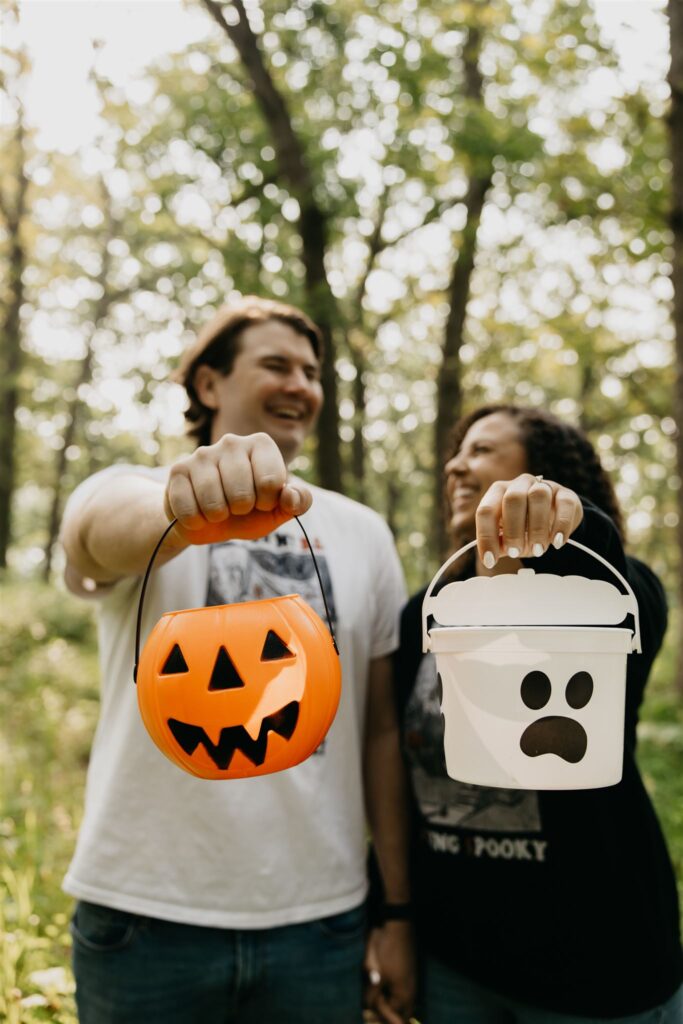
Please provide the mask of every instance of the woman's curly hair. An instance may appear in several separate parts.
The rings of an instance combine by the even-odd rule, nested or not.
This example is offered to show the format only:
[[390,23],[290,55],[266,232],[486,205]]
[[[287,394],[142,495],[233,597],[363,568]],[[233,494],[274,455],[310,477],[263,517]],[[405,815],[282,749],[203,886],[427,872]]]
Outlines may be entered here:
[[571,489],[594,504],[611,518],[622,540],[624,536],[623,520],[613,486],[592,444],[582,430],[561,420],[546,410],[500,403],[485,405],[464,416],[456,423],[451,436],[447,461],[456,455],[469,429],[476,421],[495,413],[506,414],[517,424],[521,441],[525,448],[528,462],[528,472],[534,475],[541,475]]

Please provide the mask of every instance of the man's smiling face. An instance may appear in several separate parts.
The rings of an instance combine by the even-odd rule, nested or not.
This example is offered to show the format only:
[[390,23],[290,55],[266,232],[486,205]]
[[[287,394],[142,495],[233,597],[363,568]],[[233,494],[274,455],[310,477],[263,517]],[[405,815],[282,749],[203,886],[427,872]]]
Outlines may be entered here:
[[295,457],[316,423],[323,401],[319,362],[308,339],[283,322],[273,320],[246,328],[240,336],[239,347],[231,372],[226,376],[202,366],[201,397],[205,404],[215,410],[210,441],[215,444],[225,433],[244,435],[263,431],[273,438],[287,463]]

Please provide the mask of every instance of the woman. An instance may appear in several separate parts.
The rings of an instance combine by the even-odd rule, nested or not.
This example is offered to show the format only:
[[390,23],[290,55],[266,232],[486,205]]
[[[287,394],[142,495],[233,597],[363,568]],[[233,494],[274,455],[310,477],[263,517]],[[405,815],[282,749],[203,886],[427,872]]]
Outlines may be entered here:
[[424,591],[412,597],[402,615],[401,648],[396,661],[406,750],[415,803],[414,910],[418,949],[424,954],[421,1024],[538,1024],[609,1019],[633,1023],[683,1021],[683,973],[675,880],[659,824],[638,772],[634,756],[638,711],[647,677],[666,630],[666,603],[660,582],[645,565],[623,554],[621,520],[614,492],[592,446],[581,432],[543,411],[495,404],[481,408],[456,425],[452,456],[445,465],[447,511],[455,546],[477,536],[476,554],[458,575],[493,575],[531,565],[537,571],[614,579],[591,557],[566,544],[569,535],[606,558],[631,583],[639,604],[644,653],[628,657],[624,774],[618,786],[589,790],[530,792],[469,786],[447,777],[443,751],[443,729],[435,662],[421,648],[421,608]]

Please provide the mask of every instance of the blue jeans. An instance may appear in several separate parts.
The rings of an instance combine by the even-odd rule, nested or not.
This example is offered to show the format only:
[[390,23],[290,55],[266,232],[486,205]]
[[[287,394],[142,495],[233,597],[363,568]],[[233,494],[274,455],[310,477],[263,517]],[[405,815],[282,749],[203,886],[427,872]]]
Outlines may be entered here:
[[683,985],[667,1003],[645,1012],[625,1017],[605,1019],[554,1013],[496,995],[478,985],[433,958],[425,958],[423,965],[423,988],[419,1018],[422,1024],[683,1024]]
[[323,1024],[360,1024],[362,1017],[362,965],[365,941],[365,913],[363,907],[312,922],[268,929],[236,930],[190,926],[147,918],[80,901],[76,908],[72,924],[74,973],[76,978],[76,998],[80,1024]]

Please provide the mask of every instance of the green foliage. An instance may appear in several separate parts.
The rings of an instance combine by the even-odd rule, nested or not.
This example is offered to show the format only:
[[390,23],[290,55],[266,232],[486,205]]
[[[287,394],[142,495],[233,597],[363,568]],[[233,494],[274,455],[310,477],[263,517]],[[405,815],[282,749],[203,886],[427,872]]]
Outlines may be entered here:
[[[269,0],[249,9],[263,56],[303,147],[327,233],[326,269],[337,306],[335,317],[345,489],[389,517],[413,588],[434,568],[433,535],[434,411],[450,279],[466,229],[464,200],[473,174],[493,174],[480,229],[458,370],[467,407],[495,398],[547,406],[586,427],[618,484],[634,549],[652,560],[673,593],[678,561],[675,545],[677,499],[671,397],[674,374],[669,313],[671,251],[666,217],[670,171],[662,90],[625,85],[614,53],[602,41],[590,2],[558,0],[327,2]],[[25,359],[22,371],[13,565],[25,574],[39,568],[48,539],[48,512],[56,487],[64,495],[95,469],[115,461],[165,462],[182,452],[180,401],[167,376],[188,339],[220,303],[238,293],[257,292],[306,303],[297,185],[284,181],[266,121],[228,36],[207,17],[207,39],[159,61],[146,75],[147,96],[136,100],[95,72],[104,121],[95,162],[90,151],[74,159],[37,152],[32,157],[32,215],[25,228],[32,260],[26,274]],[[311,474],[311,444],[295,469]],[[481,51],[475,68],[467,58],[475,40]],[[86,381],[80,379],[88,350],[93,358]],[[65,453],[67,431],[74,416],[76,429]],[[6,241],[0,232],[0,265],[6,257]]]
[[672,684],[675,677],[677,634],[680,624],[680,614],[674,613],[670,621],[665,646],[657,661],[647,690],[639,734],[638,757],[646,786],[654,802],[667,841],[678,883],[683,915],[683,770],[683,709]]
[[73,849],[81,812],[85,768],[97,710],[97,672],[93,618],[88,606],[52,589],[22,584],[2,586],[3,615],[0,627],[0,861],[0,1015],[9,1024],[50,1020],[58,1024],[75,1024],[68,927],[70,903],[59,887]]
[[[673,366],[669,315],[671,242],[667,221],[671,173],[661,90],[624,85],[616,57],[602,41],[589,0],[395,0],[265,0],[249,8],[265,60],[304,149],[319,206],[327,218],[326,269],[338,307],[335,321],[347,490],[383,513],[393,527],[411,591],[421,586],[437,566],[429,544],[433,524],[434,412],[449,281],[465,229],[463,201],[472,176],[494,174],[480,229],[460,366],[466,406],[499,399],[545,405],[586,427],[617,483],[634,551],[652,564],[673,592],[679,570],[674,535],[678,516],[672,405]],[[7,865],[0,880],[0,1015],[11,1024],[46,1020],[73,1024],[66,899],[58,889],[78,827],[85,764],[97,707],[93,621],[88,607],[28,581],[41,565],[54,489],[65,495],[88,473],[116,461],[167,463],[183,451],[180,403],[167,377],[185,343],[218,304],[237,293],[260,292],[303,304],[305,291],[296,184],[284,184],[265,119],[231,43],[207,17],[207,39],[149,68],[147,98],[136,101],[95,72],[104,123],[97,146],[73,158],[38,150],[31,132],[26,137],[29,215],[19,229],[27,250],[14,527],[13,564],[20,581],[4,585],[0,645],[0,859]],[[639,756],[669,839],[679,879],[683,878],[683,712],[674,691],[676,629],[672,627],[646,701]],[[9,206],[17,188],[17,104],[12,82],[31,74],[26,56],[0,52],[0,99],[9,113],[0,127],[0,173]],[[7,218],[0,217],[0,270],[7,270],[11,246]],[[313,438],[293,468],[307,479],[312,475]],[[11,301],[8,273],[0,273],[0,326]],[[475,70],[464,57],[474,39],[482,50]],[[481,100],[472,100],[474,73],[480,75]],[[366,472],[359,474],[357,456],[361,439]],[[60,461],[73,416],[74,433]]]

